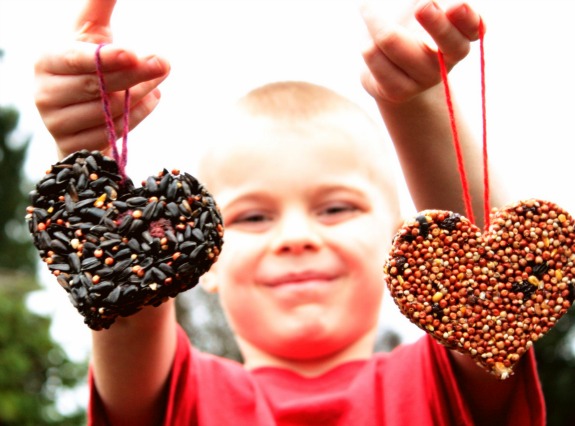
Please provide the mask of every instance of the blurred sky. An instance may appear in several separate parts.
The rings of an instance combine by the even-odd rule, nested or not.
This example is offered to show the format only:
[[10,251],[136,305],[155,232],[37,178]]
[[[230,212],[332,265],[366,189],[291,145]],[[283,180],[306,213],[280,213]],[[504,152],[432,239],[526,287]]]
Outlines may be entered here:
[[[161,53],[172,62],[172,75],[163,85],[162,101],[156,112],[130,135],[129,175],[136,182],[164,168],[188,170],[187,164],[211,127],[220,107],[229,103],[250,89],[269,81],[302,79],[328,86],[351,98],[377,117],[373,102],[362,89],[359,80],[364,27],[357,11],[357,0],[118,0],[113,22],[115,41],[143,52]],[[487,83],[487,111],[489,154],[495,168],[500,170],[512,201],[534,197],[551,200],[573,212],[575,205],[572,188],[575,153],[573,132],[575,85],[574,78],[575,2],[567,0],[477,0],[469,2],[484,16],[488,29],[485,42]],[[59,48],[71,40],[74,18],[83,2],[79,0],[0,0],[0,47],[6,51],[0,66],[0,105],[16,106],[22,114],[18,135],[33,137],[25,172],[36,181],[56,159],[54,144],[43,127],[33,103],[33,62],[43,51]],[[33,306],[54,316],[54,333],[74,357],[82,359],[89,351],[89,332],[53,278],[42,269],[42,277],[49,291],[31,300]],[[477,136],[481,139],[481,115],[479,49],[475,46],[468,59],[450,74],[452,90]],[[385,326],[402,332],[408,341],[419,336],[419,329],[406,322],[387,297],[383,321]],[[380,0],[380,6],[391,22],[403,13],[409,0]],[[410,204],[406,200],[404,208],[409,214]]]

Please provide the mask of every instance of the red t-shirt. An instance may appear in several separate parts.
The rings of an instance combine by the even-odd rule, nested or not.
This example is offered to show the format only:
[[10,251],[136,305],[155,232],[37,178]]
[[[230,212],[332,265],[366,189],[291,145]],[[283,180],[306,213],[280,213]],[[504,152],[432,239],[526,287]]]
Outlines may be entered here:
[[[348,362],[318,377],[307,378],[281,368],[263,368],[247,371],[238,363],[200,352],[192,348],[185,333],[179,329],[177,350],[170,380],[168,403],[164,426],[227,426],[272,426],[319,425],[323,426],[446,425],[473,425],[467,405],[461,395],[446,349],[426,335],[414,344],[400,346],[390,353],[377,353],[369,360]],[[518,382],[507,412],[510,425],[545,425],[544,401],[538,378],[533,351],[530,351],[517,374]],[[107,425],[105,416],[92,378],[90,378],[91,396],[89,408],[89,425]],[[497,424],[505,424],[505,419],[497,419]]]

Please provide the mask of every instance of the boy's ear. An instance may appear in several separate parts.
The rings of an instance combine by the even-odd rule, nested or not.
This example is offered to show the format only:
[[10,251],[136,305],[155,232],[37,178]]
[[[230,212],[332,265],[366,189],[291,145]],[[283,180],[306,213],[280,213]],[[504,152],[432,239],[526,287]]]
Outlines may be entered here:
[[217,275],[214,271],[209,271],[200,277],[199,283],[203,290],[209,293],[218,293]]

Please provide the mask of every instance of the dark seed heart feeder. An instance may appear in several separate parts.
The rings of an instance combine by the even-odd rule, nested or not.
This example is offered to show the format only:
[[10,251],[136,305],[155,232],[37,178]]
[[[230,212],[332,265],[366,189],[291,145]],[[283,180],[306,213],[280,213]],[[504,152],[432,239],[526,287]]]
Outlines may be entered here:
[[109,328],[119,316],[129,316],[148,306],[158,306],[170,298],[195,286],[200,278],[218,258],[223,242],[223,221],[215,201],[202,184],[189,174],[164,170],[157,175],[148,177],[141,187],[136,188],[126,174],[130,100],[129,90],[125,90],[122,153],[118,152],[116,144],[117,139],[109,99],[105,86],[100,53],[103,45],[99,45],[94,53],[109,143],[114,158],[107,157],[96,151],[81,150],[53,165],[30,194],[31,203],[26,214],[30,232],[42,259],[63,288],[68,292],[71,302],[85,318],[85,323],[94,330]]
[[155,176],[150,176],[139,189],[119,174],[117,162],[97,151],[90,152],[85,150],[76,153],[53,165],[31,193],[31,205],[28,209],[27,219],[34,243],[41,257],[60,284],[68,293],[72,303],[84,317],[87,325],[96,330],[109,327],[118,316],[130,316],[146,305],[157,306],[169,298],[193,287],[217,259],[223,242],[223,227],[221,215],[212,196],[195,178],[186,173],[164,171]]

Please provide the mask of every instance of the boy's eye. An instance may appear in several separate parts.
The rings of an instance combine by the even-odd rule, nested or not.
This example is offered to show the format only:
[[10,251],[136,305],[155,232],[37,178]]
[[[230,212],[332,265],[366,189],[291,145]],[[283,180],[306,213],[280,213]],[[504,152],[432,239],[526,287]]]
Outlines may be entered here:
[[345,205],[336,205],[334,206],[330,206],[324,209],[322,213],[325,214],[336,214],[354,210],[355,209],[351,206]]
[[324,207],[319,211],[319,216],[325,221],[329,223],[336,223],[345,220],[354,216],[359,211],[358,207],[352,204],[346,203],[339,203],[335,204],[331,204]]
[[263,222],[269,219],[263,214],[247,214],[249,215],[242,216],[236,219],[236,222],[253,223]]
[[249,213],[240,214],[230,220],[225,226],[231,226],[242,229],[253,231],[261,230],[265,228],[273,218],[270,215],[263,212],[247,212]]

